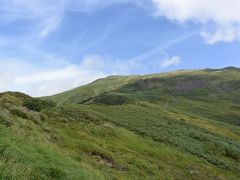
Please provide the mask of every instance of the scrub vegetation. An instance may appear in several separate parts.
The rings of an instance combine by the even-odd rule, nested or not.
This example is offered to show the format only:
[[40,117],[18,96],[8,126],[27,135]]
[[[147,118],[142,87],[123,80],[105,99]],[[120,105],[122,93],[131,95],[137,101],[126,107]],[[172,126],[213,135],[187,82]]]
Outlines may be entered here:
[[92,83],[58,95],[40,98],[33,98],[21,93],[8,92],[0,94],[0,178],[5,179],[152,179],[240,179],[240,72],[238,68],[230,67],[216,70],[212,69],[185,71],[180,71],[142,76],[113,76],[98,80]]

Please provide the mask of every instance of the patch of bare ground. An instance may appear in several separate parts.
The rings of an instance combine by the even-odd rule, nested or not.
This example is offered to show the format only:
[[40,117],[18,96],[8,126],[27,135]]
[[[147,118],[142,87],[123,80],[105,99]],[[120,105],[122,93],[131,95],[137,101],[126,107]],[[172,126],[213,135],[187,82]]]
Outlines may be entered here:
[[96,157],[98,159],[99,163],[111,168],[113,168],[120,171],[125,171],[129,170],[125,167],[123,167],[121,166],[110,157],[99,152],[94,151],[89,154],[89,155],[93,157]]

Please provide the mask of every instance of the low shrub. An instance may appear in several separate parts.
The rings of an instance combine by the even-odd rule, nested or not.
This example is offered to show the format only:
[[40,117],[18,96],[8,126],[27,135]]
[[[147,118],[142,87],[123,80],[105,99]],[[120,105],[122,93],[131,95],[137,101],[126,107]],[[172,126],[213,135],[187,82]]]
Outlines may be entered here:
[[53,102],[48,100],[49,101],[34,98],[30,98],[26,100],[25,100],[23,104],[25,107],[31,110],[39,112],[43,109],[48,108],[50,108],[56,106],[56,103]]
[[116,94],[109,94],[111,93],[107,94],[108,93],[104,94],[98,97],[93,101],[96,103],[98,103],[106,105],[112,105],[110,106],[117,105],[121,105],[131,103],[131,100],[128,98],[124,96]]
[[18,117],[25,119],[29,118],[28,117],[26,113],[18,109],[13,109],[9,111],[11,112],[11,114]]
[[13,123],[6,115],[1,112],[0,113],[0,124],[5,126],[8,127],[12,125]]
[[231,148],[226,148],[225,150],[225,154],[224,155],[233,159],[237,161],[239,161],[240,159],[240,154],[239,150],[238,150]]
[[0,154],[2,157],[7,150],[8,146],[7,144],[6,144],[0,144]]

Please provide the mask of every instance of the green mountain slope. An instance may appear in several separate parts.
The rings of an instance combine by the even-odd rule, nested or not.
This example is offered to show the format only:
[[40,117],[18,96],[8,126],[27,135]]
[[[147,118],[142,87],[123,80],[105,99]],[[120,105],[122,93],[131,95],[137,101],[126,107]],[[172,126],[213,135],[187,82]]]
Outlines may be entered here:
[[240,179],[240,72],[238,68],[229,67],[224,69],[215,70],[211,69],[203,70],[181,71],[143,76],[114,76],[98,80],[88,85],[54,96],[35,99],[20,93],[5,93],[0,95],[0,176],[6,179],[18,178],[23,179]]
[[100,79],[94,82],[84,86],[77,88],[73,90],[69,91],[63,93],[48,97],[44,97],[43,99],[50,99],[57,102],[59,104],[63,104],[67,102],[79,102],[87,100],[89,98],[97,96],[105,92],[112,91],[119,88],[125,84],[127,84],[134,81],[139,76],[111,76],[104,79]]

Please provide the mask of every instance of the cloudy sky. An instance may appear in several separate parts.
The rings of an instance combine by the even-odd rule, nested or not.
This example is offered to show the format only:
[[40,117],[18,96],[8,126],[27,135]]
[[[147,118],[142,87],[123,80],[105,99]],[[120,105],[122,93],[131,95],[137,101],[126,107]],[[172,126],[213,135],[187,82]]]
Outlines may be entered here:
[[20,91],[35,96],[49,95],[64,91],[90,82],[96,79],[115,74],[143,74],[170,71],[180,69],[213,68],[219,68],[227,66],[240,66],[240,0],[234,0],[116,0],[0,0],[0,91]]

